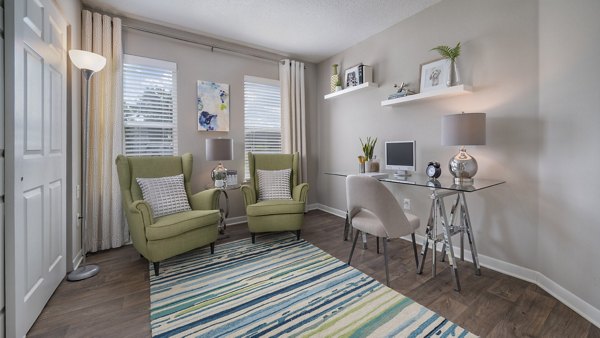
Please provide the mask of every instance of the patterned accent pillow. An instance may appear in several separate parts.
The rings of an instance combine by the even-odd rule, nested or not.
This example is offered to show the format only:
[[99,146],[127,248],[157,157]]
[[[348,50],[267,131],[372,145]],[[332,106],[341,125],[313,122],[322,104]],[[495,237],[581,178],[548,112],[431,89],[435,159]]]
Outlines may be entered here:
[[142,191],[143,199],[148,202],[153,212],[153,217],[159,217],[180,212],[191,210],[184,185],[184,178],[182,173],[180,175],[156,178],[135,178]]
[[271,200],[291,200],[290,181],[291,169],[275,170],[261,170],[256,170],[258,182],[258,190],[259,194],[258,201]]

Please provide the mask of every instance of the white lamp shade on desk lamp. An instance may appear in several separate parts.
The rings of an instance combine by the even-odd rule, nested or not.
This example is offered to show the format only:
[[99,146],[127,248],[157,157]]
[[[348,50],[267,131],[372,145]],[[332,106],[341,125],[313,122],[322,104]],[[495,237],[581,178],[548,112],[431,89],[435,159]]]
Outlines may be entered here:
[[98,54],[86,51],[80,50],[71,50],[68,52],[71,60],[74,65],[78,68],[82,70],[90,70],[94,72],[98,72],[104,68],[106,64],[106,58]]
[[486,145],[486,117],[485,113],[471,113],[467,114],[463,113],[443,116],[442,121],[442,145],[453,146],[457,145],[461,147],[459,153],[449,160],[449,170],[454,177],[457,184],[469,184],[473,182],[473,177],[476,173],[478,169],[477,161],[470,155],[466,151],[465,145]]
[[[209,161],[225,161],[233,159],[233,140],[228,138],[210,138],[206,140],[206,160]],[[227,184],[227,170],[221,162],[219,162],[218,166],[212,170],[211,177],[213,179],[215,187],[220,188],[226,188]]]

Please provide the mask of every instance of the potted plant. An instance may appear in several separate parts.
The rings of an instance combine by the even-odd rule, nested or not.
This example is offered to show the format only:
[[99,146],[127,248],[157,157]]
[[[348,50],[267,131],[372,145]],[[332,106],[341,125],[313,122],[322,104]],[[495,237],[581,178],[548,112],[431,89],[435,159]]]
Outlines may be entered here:
[[450,60],[450,72],[447,84],[448,87],[453,86],[460,84],[460,79],[456,63],[456,59],[460,56],[461,50],[461,45],[459,41],[454,48],[448,47],[450,46],[442,45],[438,46],[431,49],[432,51],[436,51],[444,58]]
[[362,149],[366,163],[365,161],[366,172],[379,172],[378,163],[373,162],[374,152],[374,148],[377,142],[377,138],[367,137],[365,142],[361,139],[359,139],[361,143]]

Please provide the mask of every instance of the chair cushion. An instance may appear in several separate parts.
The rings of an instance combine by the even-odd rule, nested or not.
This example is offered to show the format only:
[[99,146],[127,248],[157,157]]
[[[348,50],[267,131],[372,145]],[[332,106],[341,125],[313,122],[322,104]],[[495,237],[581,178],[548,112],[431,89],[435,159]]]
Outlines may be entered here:
[[255,204],[248,205],[246,211],[248,216],[263,216],[285,214],[299,214],[304,213],[305,203],[303,202],[291,200],[268,200],[266,201],[262,201]]
[[193,210],[165,216],[156,219],[155,223],[145,228],[146,232],[146,238],[149,240],[159,240],[176,236],[195,229],[207,226],[217,226],[220,219],[220,214],[218,210]]
[[[379,237],[389,237],[383,225],[377,216],[367,210],[363,209],[356,214],[355,214],[351,221],[352,226],[357,229],[366,233]],[[413,232],[420,227],[420,219],[416,216],[412,214],[404,212],[411,226]],[[400,235],[403,236],[408,235],[409,233]]]
[[275,170],[265,170],[257,169],[256,172],[258,180],[258,201],[273,200],[291,200],[290,180],[291,174],[291,169]]
[[155,218],[167,215],[191,210],[184,185],[184,177],[182,173],[181,175],[154,178],[135,178],[142,191],[143,199],[152,207],[153,217]]

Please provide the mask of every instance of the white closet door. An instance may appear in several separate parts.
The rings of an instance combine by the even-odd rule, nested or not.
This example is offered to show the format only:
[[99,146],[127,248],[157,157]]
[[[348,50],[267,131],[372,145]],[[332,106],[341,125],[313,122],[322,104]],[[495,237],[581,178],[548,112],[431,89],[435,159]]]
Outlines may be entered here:
[[5,276],[4,271],[4,202],[5,197],[4,182],[5,177],[4,176],[4,148],[4,120],[5,116],[4,105],[4,26],[4,5],[2,0],[0,0],[0,338],[5,338],[5,303],[4,294],[5,290],[4,285],[4,280]]
[[67,63],[66,48],[67,27],[66,22],[51,0],[6,0],[6,11],[11,20],[6,22],[7,32],[6,37],[10,52],[6,54],[7,88],[12,88],[6,98],[9,103],[7,111],[6,184],[6,336],[11,337],[24,337],[66,273],[66,67]]

